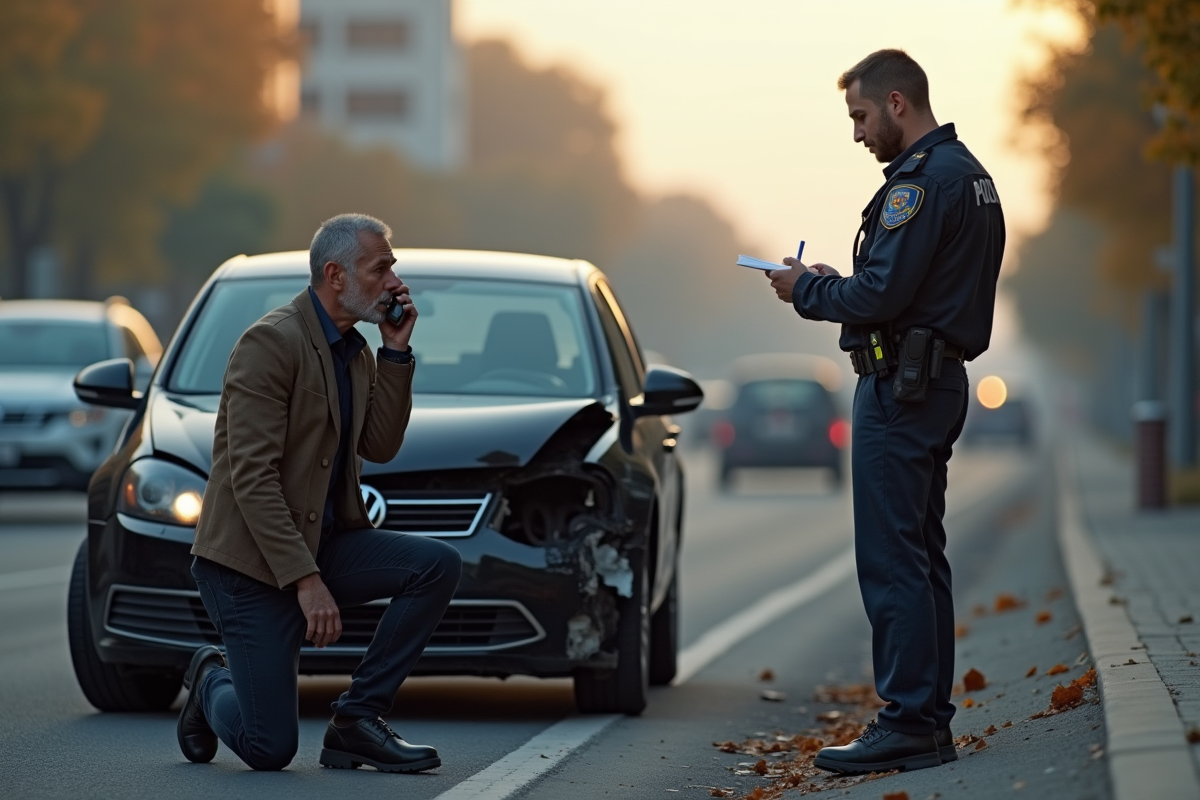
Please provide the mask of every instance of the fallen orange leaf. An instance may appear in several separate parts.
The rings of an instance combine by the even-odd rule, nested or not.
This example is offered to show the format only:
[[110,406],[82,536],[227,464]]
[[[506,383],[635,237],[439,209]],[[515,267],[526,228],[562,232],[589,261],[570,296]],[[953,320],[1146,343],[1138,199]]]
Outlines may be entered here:
[[987,683],[985,676],[975,668],[971,668],[963,677],[963,686],[965,691],[969,692],[981,690],[986,687]]
[[909,794],[905,791],[899,791],[892,793],[885,793],[883,796],[883,800],[910,800]]
[[732,791],[729,791],[718,788],[713,788],[710,792],[710,796],[715,797],[728,797],[732,795]]
[[1046,675],[1048,676],[1052,676],[1068,672],[1070,670],[1065,664],[1059,663],[1047,670]]
[[1037,673],[1038,669],[1036,665],[1033,665],[1027,672],[1025,676],[1026,678],[1033,677]]
[[969,633],[969,628],[967,625],[959,623],[955,628],[955,637],[960,639],[966,637]]
[[990,736],[995,734],[998,730],[994,725],[990,725],[984,732],[984,736]]
[[987,747],[987,743],[984,740],[980,739],[975,745],[973,749],[976,751],[979,751]]
[[1011,721],[1007,721],[1001,725],[1001,728],[1008,728],[1012,727],[1013,723]]
[[769,668],[765,668],[759,673],[758,680],[764,682],[769,682],[775,680],[775,673]]
[[962,701],[962,708],[971,708],[975,706],[975,702],[972,698],[968,697]]
[[753,767],[754,772],[759,775],[766,775],[769,769],[765,759],[760,759]]
[[1052,708],[1060,710],[1072,707],[1082,702],[1084,693],[1083,687],[1072,684],[1066,687],[1059,685],[1055,687],[1052,693],[1051,704]]
[[1072,686],[1076,686],[1082,688],[1089,688],[1095,685],[1097,678],[1094,666],[1072,682]]
[[1052,620],[1052,614],[1047,610],[1043,610],[1036,613],[1035,620],[1038,625],[1046,624]]
[[746,800],[760,800],[764,797],[765,793],[762,787],[756,787],[753,791],[746,796]]
[[997,613],[1017,609],[1024,606],[1024,602],[1012,594],[1006,593],[1001,593],[995,598],[994,608]]

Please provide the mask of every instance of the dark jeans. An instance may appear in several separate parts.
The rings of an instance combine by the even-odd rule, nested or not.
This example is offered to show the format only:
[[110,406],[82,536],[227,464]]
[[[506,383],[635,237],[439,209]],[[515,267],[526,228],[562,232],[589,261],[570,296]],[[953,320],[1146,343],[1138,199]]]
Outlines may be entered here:
[[[298,705],[297,682],[299,655],[307,624],[294,589],[278,589],[204,558],[195,558],[191,569],[205,607],[222,638],[229,669],[212,669],[197,690],[206,719],[223,742],[253,769],[279,770],[293,759],[298,745]],[[323,539],[317,559],[322,579],[340,608],[392,597],[363,659],[353,674],[351,685],[333,706],[335,713],[349,717],[384,716],[390,711],[398,688],[414,666],[456,590],[461,570],[461,557],[455,548],[439,540],[376,529],[361,529],[338,532]]]
[[948,460],[965,421],[968,380],[962,363],[946,359],[940,378],[932,380],[924,403],[901,404],[891,398],[892,377],[860,376],[854,397],[852,459],[856,559],[861,593],[871,626],[874,675],[878,694],[888,703],[877,715],[882,728],[912,734],[932,734],[935,729],[948,726],[955,712],[951,699],[954,664],[954,619],[950,567],[945,555],[946,533],[943,526]]

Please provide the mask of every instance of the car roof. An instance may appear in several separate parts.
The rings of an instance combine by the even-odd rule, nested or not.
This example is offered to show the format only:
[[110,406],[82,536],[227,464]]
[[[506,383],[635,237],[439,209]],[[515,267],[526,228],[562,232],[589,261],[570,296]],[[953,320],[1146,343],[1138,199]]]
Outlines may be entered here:
[[0,317],[15,319],[46,319],[65,322],[69,321],[102,322],[107,319],[107,308],[105,302],[76,300],[4,300],[0,301]]
[[823,356],[793,353],[764,353],[744,356],[735,359],[731,367],[735,381],[739,384],[768,380],[800,380],[815,381],[829,391],[838,391],[842,377],[841,371],[835,362]]
[[[467,278],[520,280],[575,285],[582,274],[596,269],[586,261],[528,254],[467,250],[394,248],[393,253],[397,260],[394,270],[401,274],[442,275]],[[243,278],[305,276],[309,275],[308,252],[299,250],[251,256],[237,256],[224,263],[214,275],[219,280],[234,280]]]

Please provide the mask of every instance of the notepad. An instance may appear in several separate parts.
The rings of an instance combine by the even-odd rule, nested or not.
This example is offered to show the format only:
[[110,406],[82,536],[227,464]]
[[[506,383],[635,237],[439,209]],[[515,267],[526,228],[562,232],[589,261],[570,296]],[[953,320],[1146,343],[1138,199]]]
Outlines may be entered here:
[[740,266],[766,271],[783,270],[790,269],[786,266],[778,263],[763,260],[746,255],[739,255],[736,262]]

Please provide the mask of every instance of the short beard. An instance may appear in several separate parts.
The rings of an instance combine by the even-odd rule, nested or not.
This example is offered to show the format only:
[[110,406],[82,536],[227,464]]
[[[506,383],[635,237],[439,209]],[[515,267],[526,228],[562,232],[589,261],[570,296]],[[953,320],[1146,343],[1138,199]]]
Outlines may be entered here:
[[904,135],[902,129],[885,113],[881,113],[880,126],[875,142],[876,158],[879,163],[889,163],[896,159],[904,150],[903,143]]
[[346,312],[353,315],[363,322],[378,324],[384,320],[386,311],[379,308],[380,304],[386,304],[390,302],[391,294],[385,293],[377,297],[368,296],[357,280],[356,276],[352,271],[347,271],[348,285],[346,289],[338,295],[338,302]]

